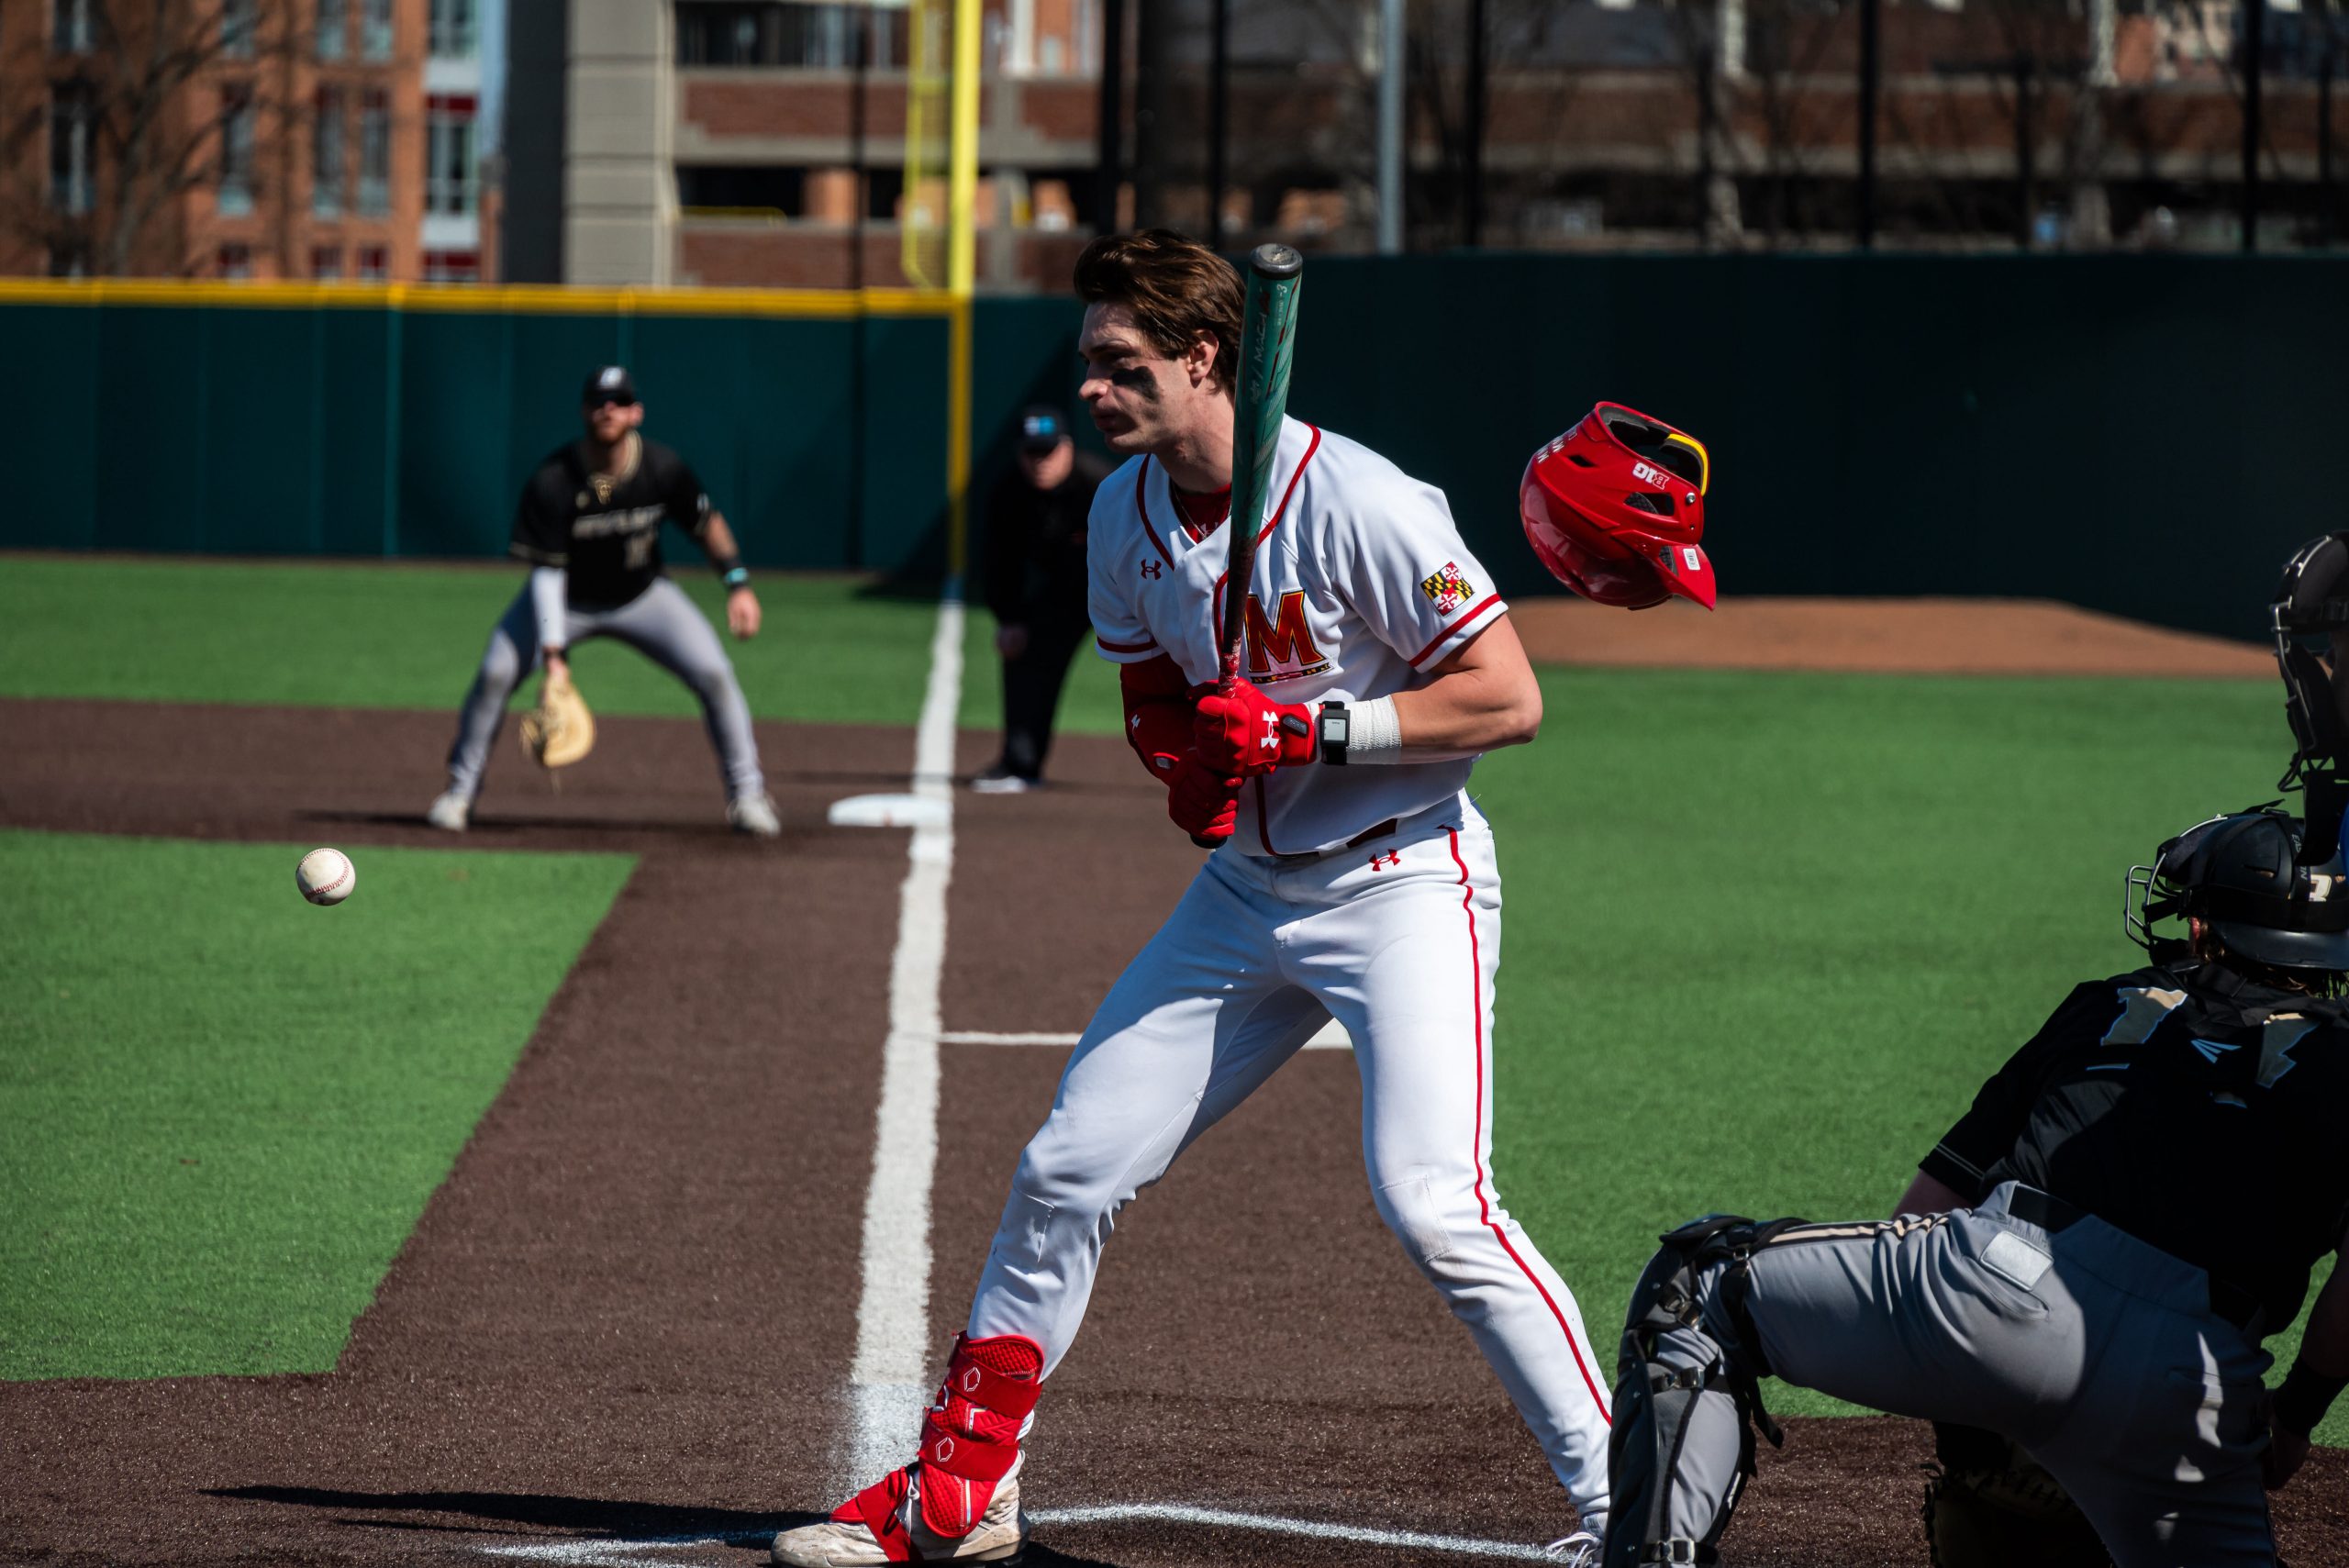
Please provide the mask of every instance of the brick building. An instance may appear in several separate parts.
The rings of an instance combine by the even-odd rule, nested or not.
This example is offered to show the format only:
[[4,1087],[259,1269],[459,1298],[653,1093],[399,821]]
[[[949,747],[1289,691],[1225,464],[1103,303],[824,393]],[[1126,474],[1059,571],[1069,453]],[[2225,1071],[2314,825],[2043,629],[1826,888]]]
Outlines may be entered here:
[[[513,277],[596,283],[837,285],[899,284],[904,187],[908,11],[898,6],[825,0],[515,0],[508,243]],[[1408,0],[1407,248],[1835,247],[1851,243],[1858,209],[1859,0],[1488,0],[1481,155],[1472,174],[1466,37],[1472,0]],[[2243,12],[2223,0],[1885,0],[1876,208],[1883,243],[1929,249],[2234,244],[2242,171]],[[1210,0],[985,0],[978,278],[988,288],[1057,287],[1096,218],[1168,222],[1206,233]],[[1367,250],[1375,243],[1379,50],[1375,0],[1257,0],[1231,6],[1228,159],[1217,232],[1230,249],[1273,234],[1316,249]],[[2349,55],[2349,28],[2331,0],[2266,0],[2264,239],[2328,244],[2345,232],[2332,80]],[[1100,178],[1101,58],[1110,4],[1125,9],[1118,191]]]
[[486,225],[478,133],[481,83],[476,0],[45,0],[0,8],[0,271],[60,275],[133,275],[295,280],[469,281],[495,275],[494,204]]

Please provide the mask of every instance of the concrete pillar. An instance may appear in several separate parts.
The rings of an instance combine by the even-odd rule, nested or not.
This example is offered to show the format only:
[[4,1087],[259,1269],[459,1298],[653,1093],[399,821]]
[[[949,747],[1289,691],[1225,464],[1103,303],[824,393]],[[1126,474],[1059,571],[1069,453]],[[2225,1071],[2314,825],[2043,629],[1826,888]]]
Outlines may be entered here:
[[612,285],[666,285],[674,276],[677,219],[674,156],[676,87],[672,6],[661,0],[570,0],[570,61],[564,178],[565,276],[568,282]]

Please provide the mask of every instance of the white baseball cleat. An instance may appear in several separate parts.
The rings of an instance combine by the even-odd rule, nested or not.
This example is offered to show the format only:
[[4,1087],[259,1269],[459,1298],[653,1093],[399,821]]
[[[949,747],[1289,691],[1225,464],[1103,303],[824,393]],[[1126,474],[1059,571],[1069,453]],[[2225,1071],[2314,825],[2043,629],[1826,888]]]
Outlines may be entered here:
[[958,1537],[941,1537],[927,1527],[918,1501],[919,1466],[902,1472],[908,1483],[888,1525],[899,1552],[893,1557],[866,1524],[839,1517],[854,1511],[852,1503],[826,1521],[779,1533],[773,1543],[772,1561],[781,1568],[877,1568],[896,1561],[926,1563],[1011,1563],[1019,1557],[1029,1535],[1029,1524],[1019,1506],[1016,1473],[998,1485],[985,1511],[971,1530]]
[[737,832],[755,837],[770,839],[779,837],[782,830],[780,819],[771,795],[740,795],[729,801],[727,810],[728,824]]
[[1550,1542],[1543,1550],[1544,1558],[1565,1568],[1598,1568],[1604,1545],[1603,1533],[1580,1529],[1567,1537]]
[[426,819],[432,828],[452,832],[465,831],[469,827],[471,798],[452,790],[445,792],[436,798],[428,811]]
[[973,779],[969,786],[975,794],[995,795],[1025,794],[1040,787],[1040,781],[1014,773],[990,771]]

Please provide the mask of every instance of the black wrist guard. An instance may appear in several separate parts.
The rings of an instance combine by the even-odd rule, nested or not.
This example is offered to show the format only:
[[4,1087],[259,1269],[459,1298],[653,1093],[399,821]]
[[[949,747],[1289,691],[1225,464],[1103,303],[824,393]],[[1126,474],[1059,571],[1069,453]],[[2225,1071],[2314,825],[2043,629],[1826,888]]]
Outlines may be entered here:
[[2311,1372],[2302,1361],[2294,1365],[2273,1395],[2272,1412],[2275,1424],[2299,1436],[2307,1436],[2321,1421],[2338,1395],[2349,1385],[2349,1377],[2332,1377]]
[[722,584],[729,589],[748,585],[750,574],[738,557],[729,557],[722,560],[713,560],[712,564]]

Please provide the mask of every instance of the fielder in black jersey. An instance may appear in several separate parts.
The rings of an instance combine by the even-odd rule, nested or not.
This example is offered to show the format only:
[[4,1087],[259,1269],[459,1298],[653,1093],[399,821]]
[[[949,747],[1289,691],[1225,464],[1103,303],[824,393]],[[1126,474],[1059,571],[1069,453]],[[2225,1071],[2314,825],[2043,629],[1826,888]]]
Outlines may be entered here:
[[[2317,1261],[2349,1243],[2349,1170],[2337,1133],[2349,1105],[2349,1005],[2335,999],[2349,974],[2349,884],[2338,859],[2305,865],[2298,820],[2268,809],[2213,819],[2165,844],[2150,871],[2132,872],[2132,934],[2153,952],[2151,966],[2076,987],[1923,1162],[1891,1220],[1824,1225],[1712,1217],[1673,1231],[1635,1289],[1621,1346],[1606,1564],[1709,1562],[1752,1465],[1752,1423],[1776,1438],[1755,1385],[1768,1374],[1882,1410],[1997,1435],[2054,1474],[2120,1568],[2264,1568],[2277,1562],[2264,1491],[2286,1483],[2307,1457],[2310,1433],[2349,1377],[2349,1268],[2338,1268],[2316,1299],[2295,1366],[2270,1400],[2262,1340],[2293,1321]],[[2173,915],[2188,922],[2184,939],[2155,937],[2154,925]]]
[[663,573],[660,540],[663,523],[675,523],[699,541],[728,589],[726,619],[734,637],[748,639],[761,628],[761,610],[728,523],[713,507],[696,475],[675,451],[638,433],[644,410],[627,370],[610,365],[589,377],[583,393],[584,438],[549,455],[524,487],[509,551],[533,567],[529,580],[494,630],[462,710],[449,760],[449,786],[427,813],[433,827],[465,829],[507,703],[521,676],[534,666],[566,680],[568,646],[589,637],[610,636],[628,642],[677,675],[699,698],[725,781],[729,825],[753,836],[775,837],[781,828],[761,770],[748,710],[730,662],[708,621]]

